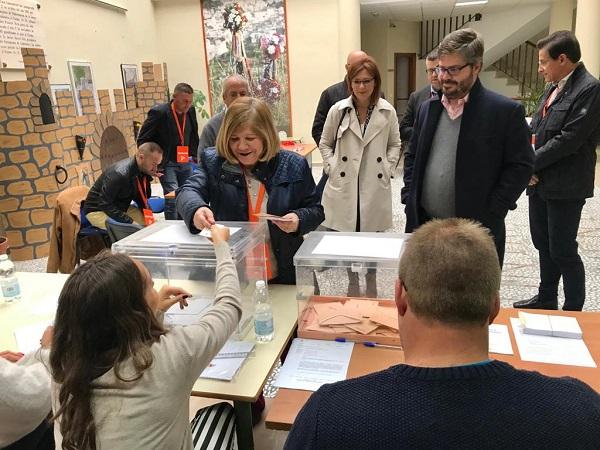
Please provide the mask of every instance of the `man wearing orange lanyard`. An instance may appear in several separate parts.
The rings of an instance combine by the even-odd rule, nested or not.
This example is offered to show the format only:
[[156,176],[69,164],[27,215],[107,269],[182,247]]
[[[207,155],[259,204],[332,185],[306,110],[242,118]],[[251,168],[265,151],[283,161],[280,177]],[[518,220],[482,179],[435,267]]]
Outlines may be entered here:
[[[192,174],[192,166],[189,161],[191,148],[194,154],[199,145],[198,127],[195,110],[191,108],[193,99],[193,89],[188,83],[179,83],[174,88],[173,97],[170,102],[156,105],[149,110],[147,118],[142,126],[137,139],[138,145],[148,142],[155,142],[163,148],[164,154],[162,166],[163,174],[160,179],[165,196],[170,193],[176,191]],[[165,197],[165,217],[168,221],[177,219],[177,214],[175,208],[175,198]]]
[[[107,217],[122,223],[136,223],[142,225],[148,225],[154,223],[154,218],[147,201],[151,191],[150,185],[152,178],[158,174],[158,167],[162,160],[163,152],[159,144],[148,142],[141,145],[134,157],[119,161],[104,171],[91,188],[84,203],[84,214],[93,226],[104,229]],[[132,200],[136,203],[137,207],[132,205]]]

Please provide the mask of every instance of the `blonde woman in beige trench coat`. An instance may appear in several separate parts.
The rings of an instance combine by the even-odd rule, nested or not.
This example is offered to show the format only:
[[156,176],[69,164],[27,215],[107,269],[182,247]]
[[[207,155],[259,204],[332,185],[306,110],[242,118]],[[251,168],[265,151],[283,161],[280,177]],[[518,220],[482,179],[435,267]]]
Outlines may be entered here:
[[[381,81],[379,72],[375,63],[371,58],[367,58],[350,67],[348,73],[348,82],[352,95],[346,99],[339,101],[328,112],[319,147],[323,159],[324,171],[329,177],[324,189],[322,202],[325,212],[324,226],[337,231],[384,231],[392,226],[392,200],[390,180],[392,171],[398,161],[400,154],[400,138],[398,121],[395,109],[385,100],[379,97]],[[368,123],[363,137],[364,122]],[[368,122],[369,108],[372,108]]]
[[[395,109],[385,100],[380,98],[381,77],[375,61],[368,57],[350,66],[348,73],[348,88],[353,95],[338,102],[329,110],[319,145],[319,149],[323,157],[324,171],[329,177],[323,192],[322,203],[325,213],[324,226],[332,230],[349,232],[360,231],[384,231],[392,226],[391,174],[400,156],[400,138],[398,121]],[[377,297],[375,271],[369,271],[366,276],[366,297]],[[358,274],[349,271],[348,296],[360,296]]]

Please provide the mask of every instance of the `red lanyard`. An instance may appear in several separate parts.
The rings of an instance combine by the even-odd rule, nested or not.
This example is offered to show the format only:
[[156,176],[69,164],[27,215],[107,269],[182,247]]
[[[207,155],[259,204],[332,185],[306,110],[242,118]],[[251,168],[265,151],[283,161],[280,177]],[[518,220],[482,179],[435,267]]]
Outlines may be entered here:
[[144,189],[142,189],[142,185],[141,185],[139,177],[136,177],[136,182],[138,190],[140,194],[140,196],[144,204],[143,205],[143,209],[148,209],[148,203],[147,199],[146,192],[148,185],[148,179],[144,177]]
[[178,133],[180,137],[181,145],[184,146],[185,144],[184,139],[185,141],[185,137],[184,135],[186,123],[186,118],[187,114],[183,113],[183,125],[180,124],[179,119],[174,107],[173,103],[171,103],[171,107],[175,122],[177,127]]
[[554,103],[555,100],[558,95],[558,87],[556,87],[550,93],[543,106],[542,114],[542,118],[544,118],[547,113],[547,111],[552,103]]

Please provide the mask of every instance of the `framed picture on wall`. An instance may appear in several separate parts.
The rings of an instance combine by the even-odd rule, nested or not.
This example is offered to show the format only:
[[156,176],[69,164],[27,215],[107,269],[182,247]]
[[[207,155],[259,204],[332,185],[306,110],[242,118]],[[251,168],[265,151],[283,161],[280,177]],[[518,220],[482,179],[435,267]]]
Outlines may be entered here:
[[285,131],[288,135],[292,135],[290,99],[289,67],[287,45],[286,0],[239,1],[225,0],[202,0],[202,19],[209,86],[209,95],[212,114],[224,109],[221,93],[224,79],[231,74],[239,74],[247,79],[252,95],[262,99],[269,105],[275,120],[278,131]]
[[133,64],[121,64],[121,72],[124,92],[124,96],[127,107],[127,96],[125,93],[125,89],[130,88],[135,88],[136,84],[139,80],[138,75],[138,69],[137,65]]
[[81,100],[81,90],[88,90],[92,91],[94,100],[96,114],[99,110],[99,104],[98,97],[93,77],[92,67],[90,62],[82,61],[73,61],[69,60],[68,65],[69,73],[71,81],[71,85],[75,100],[78,115],[83,115],[83,110]]

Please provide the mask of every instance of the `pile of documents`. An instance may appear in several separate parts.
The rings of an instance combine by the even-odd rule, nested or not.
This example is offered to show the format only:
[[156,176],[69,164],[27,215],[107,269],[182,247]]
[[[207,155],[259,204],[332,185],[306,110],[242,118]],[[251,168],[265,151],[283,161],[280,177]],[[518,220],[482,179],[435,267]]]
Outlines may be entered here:
[[547,336],[551,336],[575,339],[582,339],[582,331],[575,317],[540,314],[533,314],[519,311],[519,319],[523,327],[523,333]]
[[385,335],[398,335],[398,323],[397,310],[391,301],[382,302],[375,300],[346,299],[346,300],[324,302],[314,301],[310,303],[304,315],[304,329],[310,331],[334,334],[358,333],[362,335],[370,335],[374,334]]

